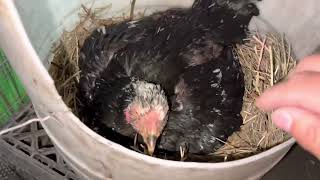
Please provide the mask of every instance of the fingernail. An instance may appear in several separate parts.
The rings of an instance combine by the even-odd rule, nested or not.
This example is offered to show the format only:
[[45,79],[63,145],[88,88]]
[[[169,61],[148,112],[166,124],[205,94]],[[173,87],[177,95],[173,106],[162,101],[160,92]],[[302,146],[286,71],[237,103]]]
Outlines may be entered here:
[[285,111],[276,111],[272,113],[272,119],[275,125],[284,130],[288,132],[290,132],[291,127],[292,123],[293,120],[291,115],[289,115],[291,114]]

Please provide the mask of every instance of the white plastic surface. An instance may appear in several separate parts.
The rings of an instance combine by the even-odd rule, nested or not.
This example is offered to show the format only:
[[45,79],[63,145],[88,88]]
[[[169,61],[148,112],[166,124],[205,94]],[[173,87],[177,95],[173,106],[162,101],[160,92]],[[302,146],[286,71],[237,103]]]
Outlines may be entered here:
[[276,31],[280,33],[285,34],[291,44],[296,56],[300,59],[308,55],[316,53],[320,53],[320,20],[319,16],[320,8],[320,0],[263,0],[257,4],[260,10],[260,16],[252,20],[251,24],[251,28],[255,30],[258,26],[258,29],[266,31]]
[[[132,151],[101,137],[82,124],[76,116],[69,112],[55,88],[52,80],[44,67],[48,66],[48,57],[50,57],[51,47],[61,34],[63,29],[70,29],[78,22],[78,12],[81,4],[91,5],[90,1],[84,0],[16,0],[15,3],[17,7],[31,44],[17,18],[10,0],[1,0],[0,5],[0,45],[5,51],[12,65],[25,85],[39,116],[53,115],[51,119],[43,123],[45,129],[50,137],[72,166],[86,179],[111,179],[122,180],[126,179],[139,180],[160,180],[164,179],[183,180],[199,179],[204,180],[230,180],[257,179],[268,171],[283,157],[294,143],[293,139],[262,153],[243,159],[230,162],[216,163],[208,163],[176,162],[158,159],[143,155]],[[270,30],[271,25],[277,31],[286,33],[292,41],[296,53],[300,58],[311,53],[317,48],[319,35],[314,28],[319,26],[319,20],[315,6],[319,3],[315,0],[307,0],[303,1],[295,0],[266,0],[261,3],[262,17],[257,18],[252,27],[258,25],[259,29]],[[192,0],[137,0],[138,9],[148,8],[150,12],[156,9],[164,9],[170,7],[182,6],[186,7],[192,5]],[[123,12],[129,12],[129,1],[123,0],[96,0],[96,7],[106,6],[112,3],[112,9],[108,12],[108,16],[121,14]],[[292,7],[303,10],[292,11]],[[302,13],[299,20],[297,12]],[[307,13],[308,17],[302,17]],[[310,42],[306,43],[307,38]]]

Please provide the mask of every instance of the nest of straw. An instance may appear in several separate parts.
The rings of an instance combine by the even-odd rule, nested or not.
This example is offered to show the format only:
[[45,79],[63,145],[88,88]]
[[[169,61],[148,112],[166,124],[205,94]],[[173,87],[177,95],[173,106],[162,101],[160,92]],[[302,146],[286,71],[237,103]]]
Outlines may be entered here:
[[274,125],[271,119],[271,113],[264,113],[255,106],[255,100],[267,89],[271,87],[286,77],[289,73],[296,65],[296,61],[291,53],[291,49],[284,37],[278,34],[267,34],[263,36],[258,33],[252,33],[243,45],[237,45],[235,49],[235,53],[238,57],[244,74],[245,86],[245,93],[243,99],[243,106],[242,110],[243,124],[240,131],[231,135],[225,145],[216,152],[214,154],[218,156],[222,156],[226,159],[231,158],[241,158],[264,151],[289,139],[290,137],[288,134]]
[[[227,160],[238,159],[252,155],[266,150],[289,139],[289,135],[276,127],[272,122],[269,113],[265,113],[259,110],[254,104],[256,98],[265,90],[283,79],[296,64],[291,54],[291,49],[284,37],[276,34],[268,34],[264,36],[259,35],[259,33],[249,35],[249,39],[246,39],[244,44],[238,45],[234,48],[235,52],[239,59],[245,76],[245,91],[243,109],[241,113],[244,121],[240,131],[233,134],[227,141],[224,146],[211,155]],[[111,25],[125,19],[133,19],[133,13],[134,7],[128,14],[116,19],[105,19],[99,17],[99,11],[105,13],[109,6],[93,11],[89,8],[83,6],[80,15],[80,23],[70,32],[65,31],[62,35],[59,44],[53,53],[54,55],[49,72],[54,80],[57,89],[64,101],[72,110],[78,116],[78,101],[76,95],[80,72],[78,63],[79,57],[79,49],[82,45],[87,37],[96,29],[102,26]],[[140,18],[145,15],[140,13],[135,15],[135,18]],[[136,1],[132,1],[132,8]]]
[[78,116],[78,104],[79,102],[76,96],[77,94],[77,86],[79,82],[80,77],[79,60],[79,49],[83,44],[86,38],[96,29],[102,26],[106,26],[111,25],[120,20],[115,19],[106,19],[100,18],[99,14],[111,8],[111,6],[107,6],[102,8],[97,9],[96,8],[94,12],[89,8],[82,6],[82,10],[79,14],[80,20],[79,24],[70,32],[66,31],[63,32],[57,47],[54,49],[53,54],[54,54],[49,71],[50,74],[55,81],[55,85],[59,93],[62,97],[66,105],[71,108],[74,114]]

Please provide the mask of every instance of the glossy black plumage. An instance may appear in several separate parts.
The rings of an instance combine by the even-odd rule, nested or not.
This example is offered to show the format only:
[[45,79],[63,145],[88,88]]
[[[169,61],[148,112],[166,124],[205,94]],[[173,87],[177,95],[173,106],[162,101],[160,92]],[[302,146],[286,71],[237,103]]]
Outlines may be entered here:
[[244,91],[243,82],[243,76],[238,63],[233,57],[231,48],[226,48],[219,58],[211,57],[209,62],[203,65],[188,67],[180,77],[177,95],[173,98],[173,102],[179,101],[177,104],[184,108],[169,113],[169,120],[159,143],[159,148],[171,151],[180,151],[180,146],[188,149],[190,153],[197,153],[205,154],[210,153],[220,147],[221,141],[226,141],[227,137],[239,129],[242,122],[242,118],[239,113],[242,107],[242,99]]
[[[171,102],[168,122],[161,137],[158,142],[158,148],[168,151],[179,151],[180,146],[187,146],[190,153],[211,153],[222,144],[215,137],[224,140],[241,126],[242,120],[240,114],[242,103],[243,89],[243,75],[237,61],[233,57],[230,46],[242,40],[246,36],[245,30],[252,16],[257,14],[257,9],[251,4],[244,4],[240,10],[235,10],[216,4],[216,0],[198,0],[191,9],[173,9],[146,17],[136,22],[124,22],[97,30],[85,41],[80,54],[80,63],[81,75],[79,96],[83,104],[82,113],[92,126],[102,129],[109,128],[125,137],[134,138],[135,132],[131,126],[125,122],[123,110],[134,95],[129,85],[134,78],[161,85]],[[181,82],[183,82],[185,91],[181,92]],[[180,86],[180,92],[174,91]]]

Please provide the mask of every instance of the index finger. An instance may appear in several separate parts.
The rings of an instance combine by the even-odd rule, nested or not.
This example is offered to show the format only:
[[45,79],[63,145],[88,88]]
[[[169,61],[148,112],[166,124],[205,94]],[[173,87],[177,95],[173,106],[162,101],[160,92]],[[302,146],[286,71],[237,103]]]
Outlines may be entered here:
[[268,90],[259,97],[256,102],[256,105],[260,108],[266,111],[270,111],[282,107],[299,107],[304,108],[313,112],[320,113],[320,73],[312,72],[304,72],[302,73],[297,73],[293,75],[286,81],[278,84]]
[[299,62],[296,67],[294,71],[292,72],[294,73],[292,74],[301,72],[305,71],[309,71],[320,72],[320,55],[315,55],[307,57]]

